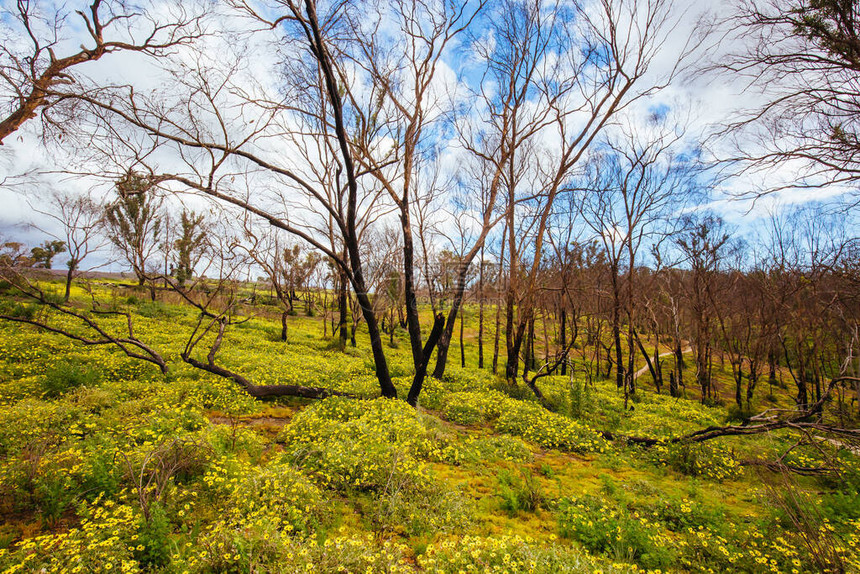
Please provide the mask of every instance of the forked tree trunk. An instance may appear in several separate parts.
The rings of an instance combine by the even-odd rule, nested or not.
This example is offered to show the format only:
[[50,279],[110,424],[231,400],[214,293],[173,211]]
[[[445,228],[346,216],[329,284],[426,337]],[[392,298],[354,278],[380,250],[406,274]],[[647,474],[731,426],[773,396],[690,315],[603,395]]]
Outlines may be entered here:
[[64,298],[64,302],[68,302],[70,297],[70,292],[73,279],[74,273],[77,267],[77,262],[73,259],[68,262],[68,271],[66,275],[65,287]]
[[461,312],[460,316],[459,344],[460,348],[461,368],[465,368],[465,363],[464,340],[464,317],[465,313]]

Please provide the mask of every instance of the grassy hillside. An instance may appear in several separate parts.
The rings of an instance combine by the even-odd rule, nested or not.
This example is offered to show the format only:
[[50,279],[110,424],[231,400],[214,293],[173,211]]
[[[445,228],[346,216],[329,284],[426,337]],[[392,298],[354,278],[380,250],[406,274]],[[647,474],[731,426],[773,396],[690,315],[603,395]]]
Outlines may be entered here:
[[[628,411],[612,380],[587,383],[579,374],[540,380],[552,411],[539,404],[523,385],[513,386],[476,367],[475,313],[467,315],[466,369],[459,368],[459,354],[452,344],[451,365],[444,380],[428,380],[417,412],[402,401],[380,399],[366,340],[339,353],[325,338],[320,317],[291,317],[289,343],[279,342],[280,324],[265,311],[228,331],[218,360],[258,384],[296,384],[326,387],[356,395],[322,400],[254,401],[232,382],[191,368],[178,358],[197,319],[190,308],[117,294],[114,303],[132,312],[137,336],[163,352],[172,371],[164,377],[154,366],[128,358],[115,348],[89,346],[18,324],[0,322],[0,572],[545,572],[788,572],[860,570],[860,462],[836,444],[814,441],[789,450],[799,437],[789,432],[647,448],[606,441],[599,431],[665,439],[729,420],[728,410],[656,394],[644,384]],[[400,396],[409,388],[411,364],[407,343],[388,351]],[[787,476],[754,463],[783,457],[783,462],[809,467],[839,467],[823,476]],[[759,407],[791,404],[790,390],[759,390]],[[0,306],[19,313],[38,312],[4,297]],[[100,318],[119,331],[125,318]]]

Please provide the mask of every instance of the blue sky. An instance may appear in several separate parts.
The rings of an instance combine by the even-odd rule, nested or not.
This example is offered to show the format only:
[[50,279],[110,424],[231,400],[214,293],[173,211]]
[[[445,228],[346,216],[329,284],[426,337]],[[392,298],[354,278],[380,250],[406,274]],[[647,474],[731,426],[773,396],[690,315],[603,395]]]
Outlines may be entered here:
[[[8,141],[0,151],[0,195],[0,237],[36,243],[43,234],[25,225],[38,217],[29,210],[27,199],[37,197],[37,189],[55,186],[79,193],[108,194],[110,187],[92,178],[59,175],[78,159],[61,145],[45,148],[39,144],[38,121],[33,121]],[[662,120],[681,110],[687,110],[688,149],[695,149],[697,139],[734,114],[758,104],[761,97],[746,90],[741,82],[734,83],[724,77],[692,75],[678,76],[668,87],[629,111],[635,117],[653,117]],[[744,195],[751,190],[772,187],[793,178],[790,167],[767,173],[750,174],[717,182],[708,200],[691,209],[711,209],[733,224],[740,234],[754,237],[774,213],[812,202],[824,202],[836,206],[850,198],[854,190],[834,187],[822,189],[788,189],[754,199]],[[474,92],[480,80],[481,66],[469,44],[477,38],[486,38],[486,20],[478,18],[473,35],[462,35],[452,46],[444,61],[447,68],[442,75],[451,91],[467,107],[473,104]],[[98,82],[106,80],[133,84],[142,92],[159,86],[168,77],[143,57],[115,54],[83,67],[78,71]],[[653,67],[656,73],[670,64],[674,41],[679,43],[701,12],[703,4],[695,2],[678,2],[676,8],[679,21],[677,34],[667,40],[666,61],[656,60]],[[277,79],[262,76],[277,67],[276,55],[265,50],[265,44],[251,40],[248,47],[254,53],[245,72],[265,86],[277,84]],[[70,50],[81,43],[81,27],[72,16],[69,27],[56,51]],[[451,126],[440,123],[438,133],[441,144],[452,135]],[[235,27],[239,21],[223,17],[212,20],[214,26]],[[450,161],[449,170],[460,169],[455,153],[441,155]],[[157,13],[162,13],[170,3],[153,2],[148,5]],[[212,40],[212,58],[219,59],[219,40]],[[850,229],[857,229],[849,211],[843,220]],[[709,8],[716,13],[724,9],[725,4],[714,1]],[[708,57],[717,58],[725,46],[715,46]],[[595,66],[599,65],[599,49],[592,53]]]

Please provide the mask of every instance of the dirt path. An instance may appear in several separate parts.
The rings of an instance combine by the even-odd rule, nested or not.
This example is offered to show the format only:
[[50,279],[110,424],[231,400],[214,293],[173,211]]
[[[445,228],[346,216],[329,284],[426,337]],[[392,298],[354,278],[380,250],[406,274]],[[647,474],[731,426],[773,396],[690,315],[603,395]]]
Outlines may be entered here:
[[[635,372],[633,376],[633,380],[637,379],[642,375],[648,372],[648,366],[647,364]],[[667,356],[674,355],[674,351],[668,351],[658,355],[658,358],[662,358]],[[686,354],[692,352],[691,346],[690,348],[689,346],[682,350],[682,354]]]

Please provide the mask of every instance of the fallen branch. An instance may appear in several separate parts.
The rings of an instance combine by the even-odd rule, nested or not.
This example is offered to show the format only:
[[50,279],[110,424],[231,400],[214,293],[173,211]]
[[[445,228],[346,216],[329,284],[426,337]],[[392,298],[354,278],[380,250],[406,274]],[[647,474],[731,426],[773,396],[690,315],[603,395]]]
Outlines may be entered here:
[[64,336],[88,346],[101,346],[112,345],[117,347],[128,357],[146,361],[157,366],[164,375],[169,371],[164,359],[159,352],[135,337],[132,319],[129,313],[118,311],[99,311],[93,308],[93,313],[122,316],[126,318],[128,336],[118,337],[111,335],[100,325],[85,314],[51,300],[45,293],[19,273],[5,268],[0,275],[14,285],[18,292],[45,307],[67,316],[77,319],[100,336],[92,338],[24,316],[0,314],[0,320],[3,320],[31,325],[43,330]]
[[778,461],[770,461],[749,459],[738,461],[743,466],[749,466],[762,467],[773,472],[779,472],[788,471],[797,474],[808,476],[816,476],[829,474],[838,472],[838,468],[828,467],[806,467],[788,464]]
[[824,433],[837,435],[844,438],[860,439],[860,429],[850,429],[836,427],[819,422],[813,422],[811,419],[822,412],[824,405],[829,398],[832,391],[838,383],[847,381],[854,382],[860,381],[860,378],[843,376],[832,379],[827,388],[818,401],[804,410],[797,411],[791,416],[785,419],[772,418],[758,424],[746,425],[710,426],[693,432],[683,436],[666,439],[617,435],[608,431],[599,432],[602,437],[611,441],[622,441],[642,446],[649,447],[659,444],[696,443],[727,436],[742,436],[760,434],[787,428],[815,430]]
[[[183,361],[196,368],[231,380],[240,385],[250,396],[260,399],[276,397],[289,396],[317,399],[321,399],[331,396],[353,396],[353,395],[325,388],[294,385],[256,385],[243,376],[215,363],[215,357],[221,345],[228,321],[225,316],[215,317],[199,336],[195,336],[205,316],[201,315],[200,319],[185,348],[180,355]],[[197,344],[215,324],[219,325],[217,334],[210,348],[206,362],[200,361],[191,357],[191,353]]]

